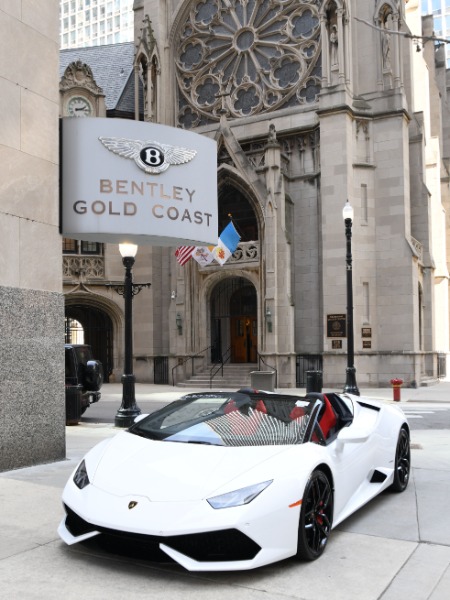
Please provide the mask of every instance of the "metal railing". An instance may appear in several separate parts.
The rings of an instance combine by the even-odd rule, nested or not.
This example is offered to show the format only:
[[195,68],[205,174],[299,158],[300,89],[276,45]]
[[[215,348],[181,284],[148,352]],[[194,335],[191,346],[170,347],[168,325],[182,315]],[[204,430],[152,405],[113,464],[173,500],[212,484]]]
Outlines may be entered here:
[[296,355],[296,387],[306,387],[307,381],[307,371],[323,371],[323,359],[322,355],[318,354],[307,354],[303,355]]
[[274,387],[276,388],[278,387],[277,383],[278,375],[276,367],[273,366],[268,364],[261,355],[257,351],[258,363],[258,370],[261,371],[261,363],[262,363],[267,367],[271,369],[275,372],[275,383]]
[[212,388],[212,381],[219,371],[221,371],[221,375],[223,378],[223,370],[224,364],[230,361],[231,355],[231,345],[225,353],[221,355],[220,361],[210,369],[210,375],[209,379],[210,389]]
[[172,368],[172,386],[175,386],[174,374],[175,370],[179,368],[180,367],[184,367],[186,363],[190,360],[192,361],[191,366],[191,371],[192,377],[194,374],[194,359],[196,358],[203,357],[206,352],[211,349],[211,346],[209,346],[204,349],[198,352],[197,354],[189,356],[183,360],[183,361],[176,365]]

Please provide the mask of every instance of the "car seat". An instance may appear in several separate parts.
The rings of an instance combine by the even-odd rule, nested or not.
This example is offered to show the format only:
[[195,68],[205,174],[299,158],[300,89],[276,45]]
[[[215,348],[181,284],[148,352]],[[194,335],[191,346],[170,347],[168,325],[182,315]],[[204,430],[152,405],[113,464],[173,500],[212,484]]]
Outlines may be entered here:
[[323,396],[324,406],[324,410],[322,407],[321,414],[319,418],[319,425],[323,434],[325,440],[334,432],[337,424],[337,419],[336,414],[329,400],[325,394]]

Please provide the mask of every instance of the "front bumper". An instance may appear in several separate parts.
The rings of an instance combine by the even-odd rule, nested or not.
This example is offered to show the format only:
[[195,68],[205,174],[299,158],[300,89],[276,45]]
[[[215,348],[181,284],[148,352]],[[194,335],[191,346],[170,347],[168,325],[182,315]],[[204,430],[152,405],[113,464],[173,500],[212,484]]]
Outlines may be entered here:
[[71,540],[79,541],[82,536],[84,540],[95,535],[101,534],[112,541],[118,541],[123,545],[132,545],[135,550],[139,547],[143,555],[147,554],[152,555],[156,549],[165,549],[170,557],[170,552],[187,556],[192,560],[199,563],[215,562],[252,561],[261,549],[259,545],[237,529],[232,529],[200,533],[193,533],[184,535],[168,536],[149,535],[127,532],[93,525],[82,519],[73,511],[65,505],[66,517],[63,521],[60,533],[64,535],[66,530],[71,536]]
[[[58,529],[59,536],[69,545],[100,535],[107,544],[118,542],[121,547],[128,545],[143,558],[152,558],[156,549],[190,571],[219,571],[252,569],[293,556],[297,550],[297,539],[299,508],[290,508],[284,503],[285,508],[274,508],[264,502],[252,503],[244,506],[218,510],[212,509],[206,501],[186,502],[150,502],[147,498],[132,496],[121,497],[111,496],[91,485],[81,491],[71,485],[67,494],[67,487],[63,497],[66,514]],[[135,507],[129,508],[135,502]]]

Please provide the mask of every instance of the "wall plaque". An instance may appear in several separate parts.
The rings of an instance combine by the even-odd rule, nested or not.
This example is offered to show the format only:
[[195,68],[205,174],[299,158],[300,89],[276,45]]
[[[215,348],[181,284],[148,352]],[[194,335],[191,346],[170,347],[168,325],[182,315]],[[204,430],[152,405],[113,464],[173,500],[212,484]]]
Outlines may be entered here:
[[346,314],[328,314],[327,317],[327,337],[332,338],[338,337],[339,338],[346,338]]

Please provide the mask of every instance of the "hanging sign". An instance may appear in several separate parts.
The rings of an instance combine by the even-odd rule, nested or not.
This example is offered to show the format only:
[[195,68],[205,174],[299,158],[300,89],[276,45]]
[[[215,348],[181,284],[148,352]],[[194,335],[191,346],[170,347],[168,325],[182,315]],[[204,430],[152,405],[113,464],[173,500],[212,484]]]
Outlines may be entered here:
[[65,237],[88,241],[118,243],[123,241],[161,246],[187,244],[216,244],[218,224],[217,211],[217,150],[215,141],[196,133],[157,124],[121,119],[83,118],[62,118],[62,178],[61,185],[62,233]]

